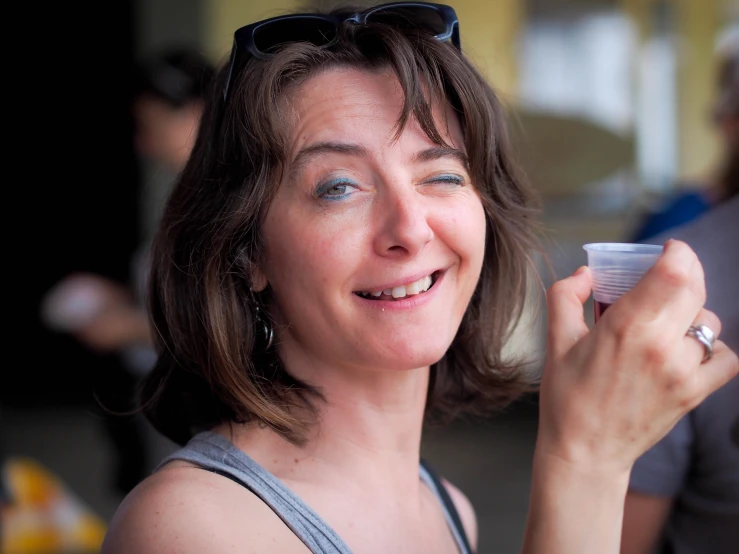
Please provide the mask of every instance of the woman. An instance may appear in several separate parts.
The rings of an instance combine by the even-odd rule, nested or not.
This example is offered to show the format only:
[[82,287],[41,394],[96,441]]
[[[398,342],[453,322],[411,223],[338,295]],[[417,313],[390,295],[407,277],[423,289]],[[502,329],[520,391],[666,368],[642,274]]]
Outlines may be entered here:
[[[239,29],[229,63],[218,73],[216,94],[207,107],[191,158],[169,200],[154,245],[150,303],[159,342],[159,359],[143,390],[144,409],[158,430],[185,446],[125,498],[112,523],[102,552],[333,552],[474,552],[477,521],[465,494],[418,462],[423,418],[499,409],[529,387],[516,364],[504,361],[500,351],[521,309],[537,231],[531,195],[511,160],[502,109],[489,85],[459,51],[458,25],[452,8],[431,4],[401,4],[323,15],[284,16]],[[737,372],[738,359],[716,340],[714,356],[700,367],[704,348],[684,332],[696,321],[719,331],[718,319],[703,309],[701,266],[686,244],[671,243],[652,272],[589,332],[581,309],[591,290],[586,268],[549,290],[549,352],[541,394],[541,417],[525,553],[618,552],[622,504],[631,463],[685,411]]]

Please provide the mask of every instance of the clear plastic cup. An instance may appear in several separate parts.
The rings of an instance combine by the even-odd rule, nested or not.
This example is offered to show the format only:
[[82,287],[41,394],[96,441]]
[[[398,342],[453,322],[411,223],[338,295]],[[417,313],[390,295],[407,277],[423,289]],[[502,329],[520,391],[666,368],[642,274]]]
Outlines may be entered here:
[[587,253],[587,264],[591,271],[593,278],[594,321],[596,322],[609,306],[632,287],[656,261],[663,251],[663,245],[626,243],[590,243],[582,246]]

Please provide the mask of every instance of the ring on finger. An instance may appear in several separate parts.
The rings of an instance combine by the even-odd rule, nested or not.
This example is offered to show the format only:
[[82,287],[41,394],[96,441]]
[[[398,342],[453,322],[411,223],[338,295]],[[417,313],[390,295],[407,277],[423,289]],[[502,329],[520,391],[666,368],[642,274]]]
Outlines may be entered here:
[[686,333],[686,335],[694,338],[700,342],[704,348],[704,355],[701,363],[708,361],[713,355],[713,344],[716,338],[715,333],[707,326],[703,324],[699,324],[695,325],[691,325]]

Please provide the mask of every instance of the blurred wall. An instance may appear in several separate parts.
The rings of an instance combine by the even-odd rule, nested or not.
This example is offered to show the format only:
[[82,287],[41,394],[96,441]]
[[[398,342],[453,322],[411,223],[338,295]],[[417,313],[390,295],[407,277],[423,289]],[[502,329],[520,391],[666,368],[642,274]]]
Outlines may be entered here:
[[[459,16],[463,50],[477,63],[480,68],[496,85],[502,94],[513,94],[516,84],[516,37],[523,13],[524,2],[517,0],[457,0],[451,3]],[[222,60],[230,51],[234,31],[239,27],[260,19],[274,16],[303,7],[329,7],[340,2],[316,0],[311,1],[287,0],[208,0],[204,5],[206,51],[216,60]],[[359,5],[373,5],[381,2],[354,1]]]
[[660,31],[656,13],[669,11],[671,29],[666,30],[674,35],[677,63],[676,88],[678,105],[677,110],[677,177],[687,180],[705,174],[716,160],[718,153],[718,140],[709,118],[710,107],[715,97],[716,70],[715,43],[717,33],[729,20],[738,16],[736,0],[621,0],[622,9],[636,22],[642,45]]

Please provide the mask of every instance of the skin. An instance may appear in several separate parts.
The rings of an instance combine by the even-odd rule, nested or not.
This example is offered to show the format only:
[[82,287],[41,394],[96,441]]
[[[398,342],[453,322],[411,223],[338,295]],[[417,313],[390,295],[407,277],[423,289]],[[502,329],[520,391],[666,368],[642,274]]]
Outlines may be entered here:
[[[225,425],[216,429],[293,490],[329,524],[355,553],[397,552],[427,554],[457,552],[439,504],[418,478],[422,418],[430,364],[442,355],[451,342],[479,275],[483,255],[484,219],[479,199],[457,156],[420,160],[418,153],[435,146],[411,123],[396,143],[391,139],[401,102],[396,81],[388,74],[334,69],[313,77],[288,98],[291,162],[264,223],[267,261],[255,276],[257,288],[270,287],[272,300],[269,310],[278,327],[277,347],[289,371],[321,388],[327,400],[306,447],[293,446],[268,429],[252,425]],[[696,320],[720,332],[717,316],[701,308],[705,300],[702,267],[688,245],[673,240],[648,274],[608,310],[592,330],[586,324],[583,308],[591,293],[591,277],[587,267],[553,285],[547,293],[549,332],[529,513],[522,552],[526,554],[618,553],[626,487],[632,463],[686,412],[739,371],[737,356],[716,340],[714,358],[702,365],[703,347],[684,332]],[[101,553],[307,552],[304,547],[266,505],[232,481],[177,461],[147,478],[125,499],[112,521]],[[354,293],[399,284],[439,270],[442,276],[425,296],[400,302],[366,300]],[[461,151],[460,128],[450,113],[439,109],[436,118],[449,143]],[[477,542],[474,512],[462,493],[448,485],[473,542]],[[324,141],[355,144],[363,151],[321,152],[306,159],[298,153]],[[352,177],[354,185],[341,188],[321,187],[327,177]],[[460,174],[453,186],[438,175]],[[341,199],[325,199],[327,190]]]

